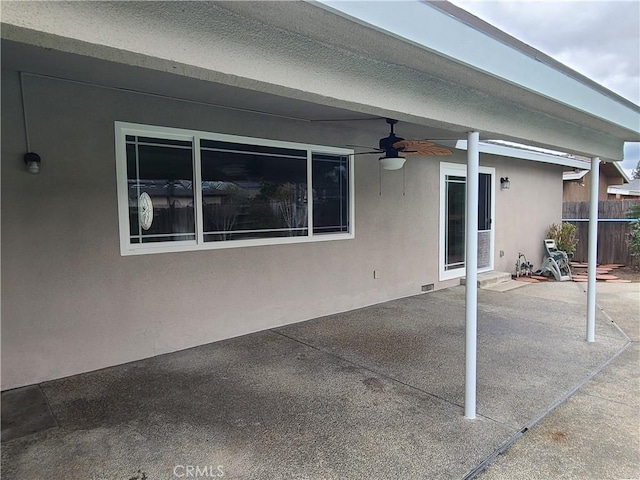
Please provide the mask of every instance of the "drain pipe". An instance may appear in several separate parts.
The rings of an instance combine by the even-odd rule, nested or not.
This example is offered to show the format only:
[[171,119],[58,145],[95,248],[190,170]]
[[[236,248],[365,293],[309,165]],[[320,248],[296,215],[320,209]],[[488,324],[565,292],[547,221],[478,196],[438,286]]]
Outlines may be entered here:
[[477,287],[478,273],[477,269],[478,259],[477,253],[478,237],[478,203],[479,181],[479,132],[468,132],[467,155],[466,204],[466,245],[465,324],[465,397],[464,416],[468,419],[476,419],[477,345]]

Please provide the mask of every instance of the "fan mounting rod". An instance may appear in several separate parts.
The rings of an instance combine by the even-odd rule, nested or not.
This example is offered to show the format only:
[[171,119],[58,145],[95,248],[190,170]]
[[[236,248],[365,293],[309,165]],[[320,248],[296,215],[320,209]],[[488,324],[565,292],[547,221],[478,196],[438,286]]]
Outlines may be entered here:
[[386,124],[387,122],[390,126],[392,135],[394,132],[394,125],[398,123],[398,120],[393,119],[389,118],[386,118]]

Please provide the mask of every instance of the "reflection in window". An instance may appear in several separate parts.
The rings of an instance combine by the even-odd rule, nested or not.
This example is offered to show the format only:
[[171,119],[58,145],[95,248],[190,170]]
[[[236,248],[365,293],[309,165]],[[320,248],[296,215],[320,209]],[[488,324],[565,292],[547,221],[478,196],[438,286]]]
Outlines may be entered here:
[[[201,150],[204,241],[221,241],[243,239],[301,236],[308,234],[307,181],[307,160],[305,151],[219,142],[203,141]],[[251,152],[258,149],[262,151]]]
[[457,269],[464,266],[465,256],[465,221],[466,177],[446,175],[445,182],[445,215],[446,220],[445,227],[445,270]]
[[492,209],[491,200],[491,181],[492,179],[491,174],[481,173],[479,175],[479,193],[478,216],[478,230],[479,232],[491,230],[492,226],[491,213]]
[[[170,241],[195,240],[195,232],[192,149],[191,142],[130,136],[126,137],[127,176],[129,207],[130,243],[166,242]],[[147,193],[150,202],[142,207],[149,208],[149,213],[140,210],[142,193]],[[149,215],[148,221],[142,221],[143,215]]]
[[314,154],[312,158],[313,188],[313,234],[322,234],[344,232],[349,232],[349,180],[348,157],[344,156]]

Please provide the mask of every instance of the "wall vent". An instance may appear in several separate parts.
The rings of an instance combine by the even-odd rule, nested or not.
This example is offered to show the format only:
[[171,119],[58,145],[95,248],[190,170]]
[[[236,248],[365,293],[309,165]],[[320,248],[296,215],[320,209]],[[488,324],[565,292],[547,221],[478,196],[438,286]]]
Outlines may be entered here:
[[433,291],[434,289],[434,284],[432,283],[433,284],[422,285],[421,290],[423,292]]

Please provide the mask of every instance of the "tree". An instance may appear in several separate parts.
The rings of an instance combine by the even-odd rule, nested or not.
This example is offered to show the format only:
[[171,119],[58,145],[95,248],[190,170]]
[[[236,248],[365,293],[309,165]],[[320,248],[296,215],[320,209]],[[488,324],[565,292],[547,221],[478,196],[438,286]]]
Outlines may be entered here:
[[635,169],[633,170],[631,175],[632,177],[632,179],[640,179],[640,159]]

